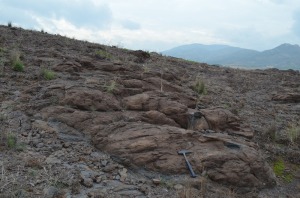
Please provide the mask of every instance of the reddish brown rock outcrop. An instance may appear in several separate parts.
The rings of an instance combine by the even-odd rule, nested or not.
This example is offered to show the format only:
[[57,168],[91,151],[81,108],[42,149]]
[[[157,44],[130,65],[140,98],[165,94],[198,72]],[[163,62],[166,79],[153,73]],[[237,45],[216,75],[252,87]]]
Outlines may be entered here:
[[237,130],[239,125],[239,118],[230,112],[229,110],[216,107],[218,108],[202,109],[200,111],[205,119],[207,121],[210,128],[210,129],[214,130],[218,132],[223,131],[229,129],[233,130]]
[[82,110],[91,110],[102,111],[115,110],[119,110],[121,109],[119,101],[115,99],[113,95],[108,93],[104,93],[98,90],[93,90],[85,88],[75,88],[77,89],[73,89],[66,91],[65,96],[65,97],[62,102],[62,104],[69,105]]
[[194,153],[188,156],[193,166],[196,173],[199,174],[205,171],[212,180],[232,185],[247,187],[258,187],[271,186],[275,184],[275,179],[272,171],[256,149],[255,144],[245,142],[243,139],[233,139],[229,136],[216,133],[209,135],[203,135],[196,132],[175,127],[165,126],[160,126],[142,123],[126,123],[122,122],[120,123],[112,124],[93,134],[93,144],[98,148],[106,151],[124,160],[124,163],[128,163],[153,170],[166,173],[188,173],[182,156],[178,156],[177,152],[182,149],[188,149]]

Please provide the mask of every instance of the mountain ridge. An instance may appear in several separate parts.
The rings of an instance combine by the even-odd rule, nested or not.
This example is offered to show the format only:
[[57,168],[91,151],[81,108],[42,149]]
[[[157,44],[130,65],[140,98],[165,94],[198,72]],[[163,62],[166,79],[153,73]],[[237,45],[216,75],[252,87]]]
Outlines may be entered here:
[[255,68],[268,68],[272,67],[280,69],[291,69],[300,70],[300,45],[294,44],[284,43],[272,49],[261,51],[237,47],[226,45],[220,45],[216,44],[212,45],[207,45],[195,43],[193,44],[188,44],[179,46],[162,52],[162,54],[176,57],[198,62],[204,62],[210,64],[216,64],[226,66],[240,67],[244,67],[252,69]]

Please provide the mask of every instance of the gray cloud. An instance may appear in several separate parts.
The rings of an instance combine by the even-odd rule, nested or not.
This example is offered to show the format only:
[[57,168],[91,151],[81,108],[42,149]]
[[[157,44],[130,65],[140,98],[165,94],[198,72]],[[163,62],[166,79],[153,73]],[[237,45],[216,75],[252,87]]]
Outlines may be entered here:
[[[58,19],[63,18],[69,21],[78,27],[93,27],[99,29],[103,29],[109,26],[112,20],[112,13],[109,7],[106,5],[97,6],[90,1],[79,1],[57,0],[28,0],[24,1],[14,0],[1,0],[0,3],[2,4],[1,7],[7,7],[12,12],[8,15],[14,19],[10,20],[16,20],[17,23],[21,22],[23,23],[22,19],[25,15],[25,18],[31,18],[25,13],[30,13],[36,15],[40,17],[50,18],[54,18]],[[14,15],[18,15],[21,17],[14,17]],[[11,14],[15,12],[17,14]],[[33,22],[28,20],[27,22]],[[5,14],[1,13],[1,15]]]

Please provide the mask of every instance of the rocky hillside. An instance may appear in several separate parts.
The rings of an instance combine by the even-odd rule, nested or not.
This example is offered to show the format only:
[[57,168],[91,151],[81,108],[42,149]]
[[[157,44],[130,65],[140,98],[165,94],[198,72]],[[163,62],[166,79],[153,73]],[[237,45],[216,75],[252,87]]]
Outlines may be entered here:
[[[300,136],[300,75],[299,71],[261,70],[246,71],[199,64],[146,52],[121,49],[114,46],[105,46],[55,35],[12,27],[0,26],[0,123],[0,168],[0,197],[183,197],[275,197],[279,196],[298,197],[300,189]],[[196,175],[195,179],[191,178],[183,157],[177,152],[185,149],[191,152],[187,157]]]

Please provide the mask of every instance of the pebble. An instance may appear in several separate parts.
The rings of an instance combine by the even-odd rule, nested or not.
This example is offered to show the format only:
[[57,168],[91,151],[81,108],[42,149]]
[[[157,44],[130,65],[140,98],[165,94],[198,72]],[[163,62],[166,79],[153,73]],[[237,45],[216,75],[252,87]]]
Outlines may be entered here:
[[71,144],[68,142],[67,142],[63,144],[63,148],[69,148]]
[[159,185],[161,182],[161,180],[159,179],[152,179],[153,183],[157,185]]
[[104,168],[108,163],[108,161],[106,160],[101,160],[101,164]]
[[183,186],[180,184],[176,184],[174,187],[175,190],[179,190],[183,189]]

